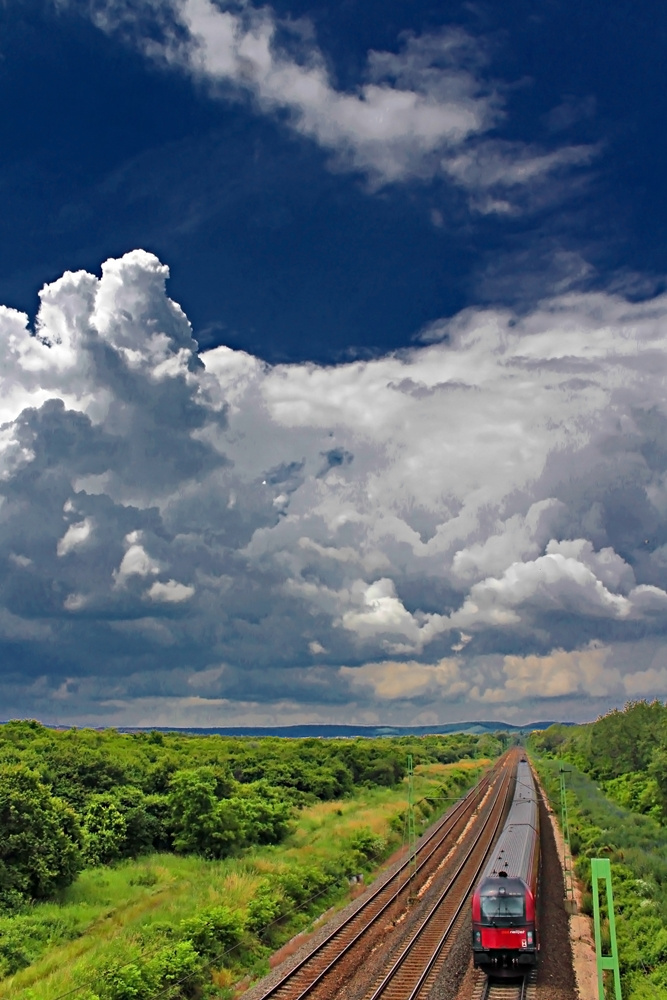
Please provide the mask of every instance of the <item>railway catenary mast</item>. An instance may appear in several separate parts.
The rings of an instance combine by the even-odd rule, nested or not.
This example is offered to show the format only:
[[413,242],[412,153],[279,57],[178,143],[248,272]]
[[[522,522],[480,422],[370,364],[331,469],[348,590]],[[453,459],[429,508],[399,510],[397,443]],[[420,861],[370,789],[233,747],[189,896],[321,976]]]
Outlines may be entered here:
[[539,859],[539,817],[535,784],[529,764],[523,757],[518,765],[514,797],[503,829],[473,894],[472,908],[474,965],[494,976],[517,975],[536,964],[539,947],[536,924],[536,906]]

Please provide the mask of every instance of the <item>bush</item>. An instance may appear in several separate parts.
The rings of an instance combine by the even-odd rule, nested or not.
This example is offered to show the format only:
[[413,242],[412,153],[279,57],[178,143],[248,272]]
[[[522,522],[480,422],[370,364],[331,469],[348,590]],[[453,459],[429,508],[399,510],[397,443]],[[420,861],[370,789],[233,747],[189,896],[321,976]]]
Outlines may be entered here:
[[241,941],[244,928],[244,921],[240,914],[223,905],[204,910],[181,923],[180,928],[182,936],[191,941],[193,946],[200,955],[210,961],[222,955]]
[[199,993],[206,977],[203,960],[189,940],[163,946],[151,960],[141,965],[131,962],[123,964],[115,963],[102,970],[99,985],[100,1000],[147,1000],[158,992],[168,997],[193,997]]
[[[667,831],[649,816],[634,813],[606,798],[590,778],[573,768],[568,773],[568,807],[571,845],[575,859],[575,872],[584,886],[583,912],[591,914],[592,907],[590,857],[607,856],[611,859],[618,944],[624,995],[628,1000],[635,1000],[648,995],[639,990],[639,983],[651,981],[651,1000],[658,1000],[660,983],[667,987]],[[553,805],[558,805],[558,761],[541,761],[538,766]]]
[[41,917],[38,912],[28,912],[0,918],[0,978],[12,974],[30,964],[50,946],[75,938],[79,933],[75,917],[64,910],[58,919]]
[[249,903],[246,914],[246,928],[255,933],[270,932],[270,926],[282,916],[287,911],[288,905],[281,891],[266,881],[258,887],[254,896]]
[[114,789],[113,794],[114,805],[122,816],[126,827],[125,836],[122,846],[122,856],[134,857],[153,849],[162,849],[168,845],[165,833],[165,823],[168,807],[166,796],[155,795],[147,796],[138,788],[127,786]]
[[122,965],[116,963],[102,970],[99,984],[100,994],[105,1000],[147,1000],[158,984],[147,977],[145,969],[140,969],[136,963],[126,963]]
[[276,843],[283,839],[289,829],[289,823],[292,813],[291,803],[284,798],[282,791],[273,787],[262,780],[239,789],[239,795],[230,800],[230,807],[236,811],[239,828],[239,839],[241,844],[259,843],[263,844]]
[[167,991],[167,996],[193,997],[198,993],[206,978],[204,962],[190,941],[186,940],[164,947],[146,966],[146,981],[156,983],[159,991]]
[[293,905],[299,906],[310,901],[322,893],[339,879],[332,873],[328,873],[318,866],[310,866],[294,870],[289,870],[280,874],[277,879],[277,883],[286,899],[290,900]]
[[350,839],[349,844],[352,851],[359,857],[362,868],[371,860],[376,861],[380,859],[387,849],[387,841],[383,837],[376,835],[367,827],[356,832]]
[[310,909],[309,903],[315,900],[336,884],[342,884],[346,875],[351,873],[352,869],[347,869],[345,865],[346,854],[339,859],[324,867],[312,866],[295,869],[287,869],[263,881],[258,888],[247,909],[245,925],[248,930],[270,941],[273,935],[273,931],[285,918],[292,917],[299,911],[303,917]]
[[196,852],[210,858],[221,858],[242,847],[255,843],[278,843],[287,833],[293,808],[283,789],[275,788],[263,780],[244,785],[237,785],[223,773],[211,767],[177,772],[173,778],[169,801],[172,812],[173,840],[174,848],[181,853]]
[[32,957],[29,952],[23,935],[18,928],[11,927],[6,930],[0,931],[0,979],[11,975],[30,964]]

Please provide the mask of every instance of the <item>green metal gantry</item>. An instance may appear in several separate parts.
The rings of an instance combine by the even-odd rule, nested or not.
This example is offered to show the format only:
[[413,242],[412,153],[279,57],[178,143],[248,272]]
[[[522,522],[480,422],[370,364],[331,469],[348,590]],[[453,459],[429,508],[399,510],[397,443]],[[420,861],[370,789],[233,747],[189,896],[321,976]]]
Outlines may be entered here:
[[[598,980],[598,994],[599,1000],[605,1000],[604,983],[604,971],[609,970],[613,972],[615,1000],[622,1000],[619,964],[616,937],[615,919],[611,875],[611,868],[609,859],[592,858],[591,867],[594,919],[595,943]],[[605,881],[607,918],[609,925],[610,947],[610,955],[602,955],[602,942],[599,885],[600,880]]]

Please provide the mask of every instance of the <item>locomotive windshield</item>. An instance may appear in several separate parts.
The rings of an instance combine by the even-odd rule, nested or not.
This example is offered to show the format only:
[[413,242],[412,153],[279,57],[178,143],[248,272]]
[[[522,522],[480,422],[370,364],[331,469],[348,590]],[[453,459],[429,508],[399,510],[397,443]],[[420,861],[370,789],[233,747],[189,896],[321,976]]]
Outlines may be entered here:
[[523,895],[499,894],[495,893],[491,895],[482,895],[480,898],[482,923],[501,925],[525,918],[525,903]]

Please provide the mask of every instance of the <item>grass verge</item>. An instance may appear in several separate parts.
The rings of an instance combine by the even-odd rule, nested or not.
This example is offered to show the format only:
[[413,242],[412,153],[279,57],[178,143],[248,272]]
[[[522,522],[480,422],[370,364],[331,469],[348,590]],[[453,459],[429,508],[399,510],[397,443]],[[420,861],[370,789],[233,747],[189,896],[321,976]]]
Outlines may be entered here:
[[[257,976],[267,969],[269,955],[331,906],[343,905],[350,897],[349,875],[360,872],[369,877],[402,842],[407,792],[406,782],[396,787],[360,788],[352,798],[313,804],[300,811],[287,838],[279,845],[251,848],[237,857],[212,862],[191,855],[155,854],[134,861],[84,871],[57,901],[36,905],[20,913],[0,919],[0,999],[55,1000],[74,989],[79,1000],[146,1000],[162,990],[169,996],[231,996],[233,983],[245,975]],[[428,764],[418,767],[415,776],[416,820],[422,829],[476,781],[487,761],[462,761],[452,765]]]

